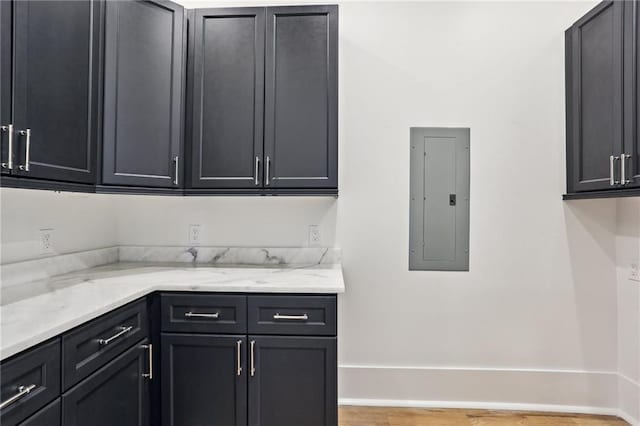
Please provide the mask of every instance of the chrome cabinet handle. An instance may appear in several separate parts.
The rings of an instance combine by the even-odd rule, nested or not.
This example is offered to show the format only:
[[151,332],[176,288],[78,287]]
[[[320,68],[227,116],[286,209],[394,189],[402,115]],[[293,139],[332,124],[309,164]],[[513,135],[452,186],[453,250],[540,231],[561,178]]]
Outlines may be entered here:
[[631,155],[627,155],[623,153],[622,155],[621,153],[621,179],[620,183],[624,185],[631,183],[631,180],[626,179],[626,160],[631,158],[632,156]]
[[259,164],[260,160],[258,156],[256,156],[255,159],[255,175],[254,182],[256,186],[259,185]]
[[266,159],[265,179],[265,185],[270,185],[270,163],[271,161],[269,156],[267,156]]
[[242,341],[240,340],[238,340],[236,344],[237,348],[237,364],[236,375],[239,376],[240,376],[242,371],[241,362],[241,347]]
[[133,329],[132,325],[126,327],[120,327],[120,331],[112,336],[106,339],[98,339],[98,343],[102,346],[106,346],[107,345],[116,339],[124,335]]
[[153,380],[153,345],[151,344],[146,344],[141,346],[141,348],[146,349],[148,350],[149,372],[142,375],[144,377],[150,379],[148,380]]
[[185,313],[184,316],[188,318],[194,317],[218,319],[220,314],[219,312],[211,313],[195,313],[190,311]]
[[306,321],[308,320],[308,316],[306,313],[301,315],[282,315],[278,313],[277,313],[273,315],[273,319],[276,320],[295,320]]
[[175,156],[174,159],[175,172],[174,181],[173,180],[174,185],[178,185],[179,183],[179,176],[178,178],[179,172],[179,156]]
[[28,129],[24,130],[20,130],[19,133],[21,135],[26,136],[25,143],[25,158],[24,165],[19,165],[19,170],[23,170],[28,172],[30,169],[30,145],[31,133],[31,129]]
[[0,167],[12,170],[13,168],[13,135],[14,131],[13,128],[13,124],[9,124],[5,126],[0,126],[0,130],[3,132],[8,132],[8,155],[7,162],[2,162]]
[[251,341],[250,344],[250,355],[251,353],[250,360],[250,373],[251,377],[255,376],[256,369],[255,368],[255,341]]
[[0,410],[1,410],[10,405],[14,403],[20,399],[24,396],[30,393],[37,387],[35,384],[33,384],[26,386],[19,386],[18,389],[18,393],[17,393],[8,399],[0,403]]
[[614,186],[620,183],[615,179],[615,161],[619,160],[621,158],[616,156],[611,155],[609,161],[610,159],[610,186]]

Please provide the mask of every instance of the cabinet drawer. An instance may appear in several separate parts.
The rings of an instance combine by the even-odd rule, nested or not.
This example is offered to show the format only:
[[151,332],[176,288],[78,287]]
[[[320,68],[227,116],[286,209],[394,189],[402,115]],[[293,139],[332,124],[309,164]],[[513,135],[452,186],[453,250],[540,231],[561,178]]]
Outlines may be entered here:
[[336,296],[248,296],[248,332],[252,334],[306,335],[331,336],[336,335]]
[[117,356],[136,342],[148,336],[148,326],[146,302],[142,300],[128,305],[89,322],[68,333],[64,334],[62,338],[63,356],[63,386],[65,390],[90,374]]
[[161,302],[162,331],[169,332],[234,333],[246,333],[246,296],[234,295],[188,294],[162,294]]
[[39,409],[59,395],[60,391],[60,371],[61,359],[59,338],[19,355],[2,364],[0,368],[1,385],[0,398],[4,406],[0,411],[0,423],[4,426],[14,426],[33,414]]

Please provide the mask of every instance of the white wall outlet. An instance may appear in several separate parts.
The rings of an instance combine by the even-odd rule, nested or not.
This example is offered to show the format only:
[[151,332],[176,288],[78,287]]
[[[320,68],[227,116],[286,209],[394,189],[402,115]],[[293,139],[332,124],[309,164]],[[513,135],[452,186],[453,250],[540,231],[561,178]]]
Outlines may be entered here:
[[632,263],[630,267],[630,271],[629,280],[640,282],[640,261],[637,261]]
[[309,225],[309,246],[311,246],[315,247],[320,246],[321,242],[321,237],[319,227],[318,225]]
[[40,250],[41,254],[54,254],[54,228],[47,228],[45,229],[39,229],[39,238]]
[[189,226],[189,232],[188,241],[190,245],[195,246],[200,245],[201,241],[202,230],[202,226],[198,224],[192,224],[190,225]]

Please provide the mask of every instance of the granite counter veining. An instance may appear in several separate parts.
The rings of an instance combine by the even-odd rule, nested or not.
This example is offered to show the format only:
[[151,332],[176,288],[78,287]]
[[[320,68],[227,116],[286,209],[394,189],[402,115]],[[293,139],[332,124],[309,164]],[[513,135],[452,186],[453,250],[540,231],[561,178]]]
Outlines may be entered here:
[[313,293],[332,294],[345,292],[341,265],[316,265],[308,267],[232,267],[190,266],[183,263],[172,264],[116,263],[8,288],[3,290],[3,304],[0,308],[0,359],[4,359],[154,291],[193,291],[267,293]]

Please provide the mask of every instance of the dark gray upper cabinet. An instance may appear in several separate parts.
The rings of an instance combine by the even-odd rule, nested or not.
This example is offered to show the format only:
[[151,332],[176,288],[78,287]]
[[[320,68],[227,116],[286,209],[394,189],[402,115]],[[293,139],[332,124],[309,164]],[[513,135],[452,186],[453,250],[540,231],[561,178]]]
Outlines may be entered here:
[[338,6],[267,7],[266,15],[265,92],[265,188],[337,188],[337,157],[338,139],[337,130],[338,108]]
[[247,395],[246,336],[234,335],[227,336],[186,334],[170,334],[162,333],[162,396],[163,426],[206,425],[247,426],[247,410],[246,401]]
[[145,340],[128,350],[62,396],[62,417],[64,426],[149,426],[150,411],[149,400],[150,386],[150,380],[145,376],[149,371],[148,354]]
[[190,120],[188,138],[191,142],[190,164],[191,188],[254,188],[262,185],[263,130],[264,42],[264,8],[243,8],[239,9],[195,9],[190,22],[190,48],[189,73],[191,84],[189,91],[189,114]]
[[106,9],[103,165],[102,184],[175,188],[182,184],[181,165],[182,106],[185,54],[184,38],[185,18],[184,9],[179,5],[166,1],[108,1]]
[[625,113],[624,158],[619,161],[624,162],[624,174],[621,178],[626,187],[640,187],[640,109],[638,103],[640,98],[640,6],[637,1],[624,2],[625,12],[625,20],[624,24],[625,30],[625,94],[632,94],[625,97]]
[[255,369],[249,376],[249,424],[253,426],[337,426],[337,384],[336,337],[296,337],[249,336],[251,351],[250,355]]
[[0,160],[2,164],[0,168],[0,172],[4,174],[10,172],[9,165],[9,132],[12,126],[11,109],[11,85],[12,63],[12,16],[13,2],[7,1],[1,1],[0,4],[0,153],[1,151]]
[[14,171],[16,175],[63,181],[90,183],[95,182],[96,166],[96,143],[98,136],[98,117],[100,88],[101,26],[104,1],[15,1],[13,5],[13,68],[13,79]]
[[623,2],[606,1],[601,3],[573,25],[566,33],[567,123],[567,180],[568,192],[608,189],[619,185],[618,171],[620,164],[619,159],[623,146]]

